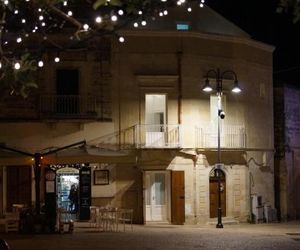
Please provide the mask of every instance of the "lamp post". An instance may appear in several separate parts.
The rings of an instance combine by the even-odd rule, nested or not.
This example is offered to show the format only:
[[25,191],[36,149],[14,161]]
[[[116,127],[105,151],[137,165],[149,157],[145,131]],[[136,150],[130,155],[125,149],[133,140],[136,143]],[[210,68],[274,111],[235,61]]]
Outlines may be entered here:
[[218,181],[218,212],[217,210],[218,219],[217,223],[216,228],[223,228],[222,219],[221,195],[221,174],[220,170],[221,162],[221,156],[220,133],[220,119],[224,119],[225,117],[225,113],[222,107],[223,84],[223,79],[225,75],[229,75],[233,76],[234,80],[234,85],[231,91],[234,93],[238,93],[242,91],[241,90],[238,83],[237,76],[235,72],[231,70],[228,70],[221,72],[220,69],[212,69],[208,70],[205,76],[206,80],[202,90],[206,92],[210,92],[214,90],[213,89],[210,84],[209,79],[210,76],[213,76],[216,82],[216,92],[218,104],[218,110],[217,135],[217,140],[218,138],[217,145],[217,150],[218,154],[216,167],[217,171],[216,170]]

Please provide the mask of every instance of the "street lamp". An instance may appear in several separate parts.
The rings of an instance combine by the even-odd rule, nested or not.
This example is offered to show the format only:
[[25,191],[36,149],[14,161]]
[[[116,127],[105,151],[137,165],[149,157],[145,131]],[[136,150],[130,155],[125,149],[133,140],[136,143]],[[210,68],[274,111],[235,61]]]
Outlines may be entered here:
[[223,72],[220,71],[220,69],[212,69],[208,70],[205,76],[206,80],[204,85],[202,89],[205,92],[209,92],[213,91],[213,89],[209,81],[209,77],[212,76],[215,78],[216,82],[216,93],[218,100],[218,121],[217,125],[218,131],[218,155],[217,168],[218,186],[218,221],[216,227],[217,228],[223,228],[222,219],[221,196],[221,175],[220,171],[221,161],[221,157],[220,134],[220,119],[224,119],[225,117],[225,113],[222,108],[222,102],[221,100],[223,92],[223,86],[222,82],[225,75],[229,75],[233,76],[234,80],[234,85],[231,91],[234,93],[239,93],[242,91],[241,90],[238,83],[237,76],[235,72],[231,70],[227,70]]

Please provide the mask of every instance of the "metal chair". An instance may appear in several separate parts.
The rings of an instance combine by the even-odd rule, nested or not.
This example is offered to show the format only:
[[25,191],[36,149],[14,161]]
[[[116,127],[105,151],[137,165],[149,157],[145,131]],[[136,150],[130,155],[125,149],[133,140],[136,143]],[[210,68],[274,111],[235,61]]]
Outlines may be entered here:
[[133,230],[133,226],[132,222],[133,214],[133,209],[120,209],[119,214],[119,216],[118,221],[123,224],[123,229],[124,233],[126,229],[126,224],[130,224],[131,230],[132,232]]

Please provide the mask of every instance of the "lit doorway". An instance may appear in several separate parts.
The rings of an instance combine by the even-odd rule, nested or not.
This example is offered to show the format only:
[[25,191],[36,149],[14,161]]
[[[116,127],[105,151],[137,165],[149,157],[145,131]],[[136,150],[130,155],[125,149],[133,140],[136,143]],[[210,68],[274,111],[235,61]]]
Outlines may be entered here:
[[56,204],[57,204],[57,208],[60,208],[70,213],[71,214],[77,214],[79,210],[79,175],[79,171],[78,169],[66,167],[61,169],[57,170],[56,175],[56,195],[57,199]]
[[166,126],[166,94],[146,94],[145,99],[145,113],[146,135],[146,146],[158,147],[165,146],[166,142],[165,138]]
[[170,206],[169,202],[170,194],[170,173],[167,171],[147,171],[144,176],[145,186],[146,187],[144,195],[145,199],[145,222],[167,222],[169,219],[169,212]]

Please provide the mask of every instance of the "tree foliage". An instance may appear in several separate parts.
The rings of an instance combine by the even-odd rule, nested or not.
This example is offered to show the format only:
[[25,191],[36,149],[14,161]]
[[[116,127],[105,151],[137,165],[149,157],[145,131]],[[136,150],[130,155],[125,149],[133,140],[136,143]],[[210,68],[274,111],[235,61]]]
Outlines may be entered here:
[[298,0],[280,0],[277,10],[279,13],[283,13],[284,12],[292,15],[294,23],[296,23],[300,21],[300,1]]

